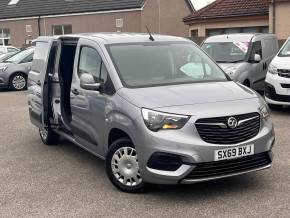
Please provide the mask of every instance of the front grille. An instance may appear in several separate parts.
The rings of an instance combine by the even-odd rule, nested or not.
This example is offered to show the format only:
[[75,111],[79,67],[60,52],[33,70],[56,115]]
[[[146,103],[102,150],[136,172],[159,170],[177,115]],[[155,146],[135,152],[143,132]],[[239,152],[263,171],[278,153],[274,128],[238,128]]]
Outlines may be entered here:
[[269,165],[272,161],[270,157],[268,152],[264,152],[264,153],[257,154],[250,156],[245,157],[231,160],[227,160],[214,162],[210,162],[197,164],[195,168],[193,170],[185,179],[200,179],[205,178],[216,177],[229,174],[241,173],[247,171],[259,168],[265,166]]
[[275,88],[270,84],[266,83],[265,86],[265,95],[266,97],[275,101],[284,102],[290,102],[290,96],[288,95],[281,95],[277,94]]
[[290,70],[286,69],[278,69],[277,72],[278,70],[278,75],[281,77],[290,78]]
[[290,84],[281,84],[281,87],[284,88],[290,88]]
[[[254,137],[259,133],[260,127],[260,117],[259,113],[249,113],[240,115],[224,117],[209,118],[201,119],[197,120],[195,125],[200,136],[205,142],[216,144],[234,144],[246,141]],[[245,121],[235,128],[230,128],[227,126],[227,122],[230,117],[235,117],[237,121]],[[223,124],[225,126],[217,125],[219,124]]]

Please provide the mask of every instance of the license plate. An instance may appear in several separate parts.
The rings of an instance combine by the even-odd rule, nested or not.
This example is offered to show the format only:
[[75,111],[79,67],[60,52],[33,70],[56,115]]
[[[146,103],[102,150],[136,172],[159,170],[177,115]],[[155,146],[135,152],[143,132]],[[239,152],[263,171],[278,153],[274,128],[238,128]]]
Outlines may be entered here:
[[246,146],[241,146],[230,148],[218,150],[215,150],[214,155],[214,160],[216,161],[233,159],[247,156],[255,154],[254,153],[254,145],[244,145]]

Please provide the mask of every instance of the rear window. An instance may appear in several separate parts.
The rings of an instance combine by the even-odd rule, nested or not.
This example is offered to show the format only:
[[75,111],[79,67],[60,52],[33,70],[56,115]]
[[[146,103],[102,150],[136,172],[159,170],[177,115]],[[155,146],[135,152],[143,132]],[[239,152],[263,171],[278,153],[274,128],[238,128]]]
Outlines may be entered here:
[[36,47],[33,58],[32,69],[33,71],[39,73],[43,71],[46,67],[45,64],[48,56],[49,50],[49,43],[47,42],[37,42],[36,45]]

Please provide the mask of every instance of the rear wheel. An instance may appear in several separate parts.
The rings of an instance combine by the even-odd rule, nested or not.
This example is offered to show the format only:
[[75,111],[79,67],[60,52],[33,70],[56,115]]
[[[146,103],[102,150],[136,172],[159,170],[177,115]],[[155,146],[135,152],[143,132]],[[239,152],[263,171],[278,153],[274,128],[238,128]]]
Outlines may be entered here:
[[44,128],[39,128],[39,131],[40,137],[42,141],[45,145],[54,145],[58,144],[60,136],[56,133],[49,127],[42,127]]
[[112,143],[106,157],[106,171],[109,178],[113,185],[123,192],[133,193],[144,192],[145,184],[142,179],[139,169],[138,158],[137,153],[131,140],[127,138],[122,138]]
[[15,75],[14,73],[10,79],[9,86],[10,89],[19,91],[24,90],[27,88],[27,78],[25,74],[21,73],[15,73]]

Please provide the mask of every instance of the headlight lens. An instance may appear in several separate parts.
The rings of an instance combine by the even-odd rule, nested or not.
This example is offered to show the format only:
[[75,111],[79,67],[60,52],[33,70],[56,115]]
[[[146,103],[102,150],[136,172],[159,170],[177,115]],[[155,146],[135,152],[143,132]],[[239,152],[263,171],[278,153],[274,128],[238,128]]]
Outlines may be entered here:
[[143,108],[142,110],[142,114],[145,124],[149,130],[157,132],[159,130],[179,129],[180,129],[186,124],[190,117],[190,116],[183,115],[179,115],[167,113],[160,112]]
[[1,72],[5,72],[7,70],[8,66],[3,66],[5,67],[1,67],[0,70]]
[[275,66],[271,64],[270,66],[269,64],[268,71],[269,73],[274,74],[278,74],[277,66],[276,68]]
[[265,104],[263,105],[259,108],[261,114],[264,119],[267,119],[270,115],[270,111],[269,107]]

